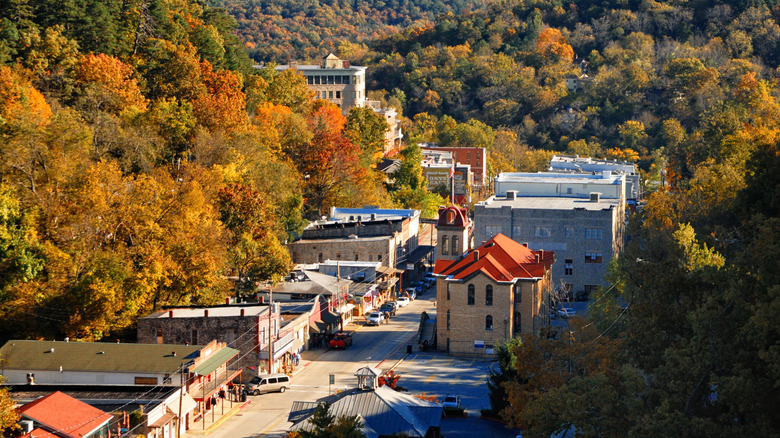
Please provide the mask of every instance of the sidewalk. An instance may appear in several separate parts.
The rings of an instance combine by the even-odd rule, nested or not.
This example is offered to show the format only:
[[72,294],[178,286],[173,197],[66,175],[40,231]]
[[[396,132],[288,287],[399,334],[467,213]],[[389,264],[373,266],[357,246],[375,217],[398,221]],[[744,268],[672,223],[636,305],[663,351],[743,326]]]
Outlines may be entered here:
[[232,401],[227,399],[221,400],[210,410],[205,412],[204,416],[191,423],[190,429],[185,433],[189,435],[207,435],[212,432],[217,428],[225,421],[237,413],[251,402],[250,398],[245,401]]

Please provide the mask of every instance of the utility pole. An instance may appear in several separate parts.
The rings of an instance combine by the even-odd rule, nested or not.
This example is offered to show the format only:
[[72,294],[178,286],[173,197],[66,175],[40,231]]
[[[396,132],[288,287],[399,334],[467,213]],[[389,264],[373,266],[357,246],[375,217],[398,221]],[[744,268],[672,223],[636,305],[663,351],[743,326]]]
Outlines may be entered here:
[[271,331],[272,326],[271,321],[273,314],[273,283],[269,288],[269,294],[268,317],[268,349],[269,353],[268,364],[268,374],[273,373],[272,367],[273,361],[273,349]]

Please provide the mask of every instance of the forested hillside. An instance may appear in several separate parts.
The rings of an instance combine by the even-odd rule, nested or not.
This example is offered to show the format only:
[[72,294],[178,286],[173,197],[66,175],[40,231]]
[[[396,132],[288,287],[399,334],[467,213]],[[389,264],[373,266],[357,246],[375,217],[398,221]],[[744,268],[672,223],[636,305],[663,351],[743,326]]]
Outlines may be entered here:
[[318,218],[332,206],[397,205],[433,213],[442,200],[424,189],[419,168],[409,167],[389,190],[373,167],[380,154],[386,121],[369,109],[355,110],[345,118],[337,106],[313,99],[302,76],[252,68],[234,33],[233,19],[196,1],[105,2],[0,2],[0,244],[0,338],[64,338],[96,340],[131,333],[136,318],[165,305],[222,303],[227,296],[240,294],[257,282],[278,278],[290,269],[290,256],[283,245],[300,231],[308,218]]
[[258,62],[270,62],[285,63],[290,60],[314,60],[330,52],[336,52],[343,42],[348,42],[347,46],[373,38],[394,34],[408,27],[432,22],[438,14],[451,12],[459,14],[465,10],[478,9],[484,5],[485,0],[391,0],[387,1],[377,0],[358,1],[278,0],[247,1],[227,0],[211,0],[210,5],[223,8],[238,21],[238,34],[251,57]]
[[[555,152],[638,161],[643,172],[648,204],[631,217],[628,247],[611,269],[610,286],[599,292],[590,308],[590,321],[572,321],[566,330],[539,337],[528,335],[502,349],[502,368],[491,377],[495,412],[510,423],[525,428],[524,436],[543,437],[569,430],[580,436],[778,436],[780,425],[773,409],[780,401],[777,344],[780,334],[780,279],[777,275],[780,227],[780,106],[778,100],[780,9],[775,1],[731,2],[573,2],[509,0],[489,3],[483,11],[440,17],[435,23],[371,42],[362,63],[372,66],[372,85],[388,100],[403,106],[404,114],[413,120],[406,132],[410,138],[452,145],[487,145],[493,171],[543,169],[543,158]],[[569,90],[566,78],[583,80],[581,90]]]

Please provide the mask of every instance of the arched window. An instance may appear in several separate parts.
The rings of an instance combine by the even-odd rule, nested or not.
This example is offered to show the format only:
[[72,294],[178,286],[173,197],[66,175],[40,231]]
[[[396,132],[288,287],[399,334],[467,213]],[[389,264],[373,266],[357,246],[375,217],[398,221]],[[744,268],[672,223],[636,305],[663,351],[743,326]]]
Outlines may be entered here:
[[448,331],[450,328],[450,311],[448,308],[446,315],[446,327]]
[[486,286],[485,297],[485,305],[488,306],[492,306],[493,304],[493,289],[492,285],[488,285]]
[[448,236],[443,236],[442,239],[442,243],[441,247],[442,255],[448,255],[448,253],[449,247],[448,249],[449,244],[449,240]]
[[456,235],[452,237],[452,249],[451,254],[456,255],[460,253],[459,248],[459,236]]
[[491,315],[487,315],[485,319],[485,330],[490,331],[494,330],[493,329],[493,318]]
[[456,215],[454,210],[448,210],[446,214],[446,221],[449,225],[450,224],[454,223]]
[[475,287],[473,284],[469,284],[468,286],[467,305],[474,305],[475,303]]

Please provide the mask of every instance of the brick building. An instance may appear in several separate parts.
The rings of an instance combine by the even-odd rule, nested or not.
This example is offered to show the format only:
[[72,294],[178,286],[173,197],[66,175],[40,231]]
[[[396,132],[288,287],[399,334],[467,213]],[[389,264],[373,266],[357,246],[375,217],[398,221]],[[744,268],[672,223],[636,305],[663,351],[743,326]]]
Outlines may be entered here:
[[445,151],[451,153],[453,161],[462,165],[467,165],[473,174],[472,180],[472,191],[482,193],[489,188],[487,185],[487,157],[485,148],[473,147],[443,147],[433,143],[425,143],[420,145],[421,150],[424,155],[431,153],[435,153]]
[[470,354],[491,356],[495,354],[495,348],[514,336],[527,333],[536,334],[541,327],[549,324],[550,294],[552,283],[551,268],[554,262],[554,253],[547,251],[534,251],[499,233],[488,241],[457,259],[437,259],[433,272],[437,277],[437,334],[439,350],[459,354]]

